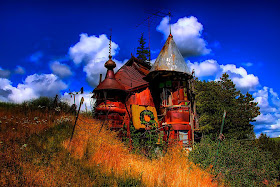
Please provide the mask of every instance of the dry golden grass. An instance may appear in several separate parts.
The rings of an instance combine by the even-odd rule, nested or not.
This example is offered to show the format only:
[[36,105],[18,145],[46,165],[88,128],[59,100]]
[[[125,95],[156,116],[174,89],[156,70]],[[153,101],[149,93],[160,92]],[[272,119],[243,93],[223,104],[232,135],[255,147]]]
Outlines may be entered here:
[[99,131],[102,123],[92,119],[80,118],[72,141],[69,147],[69,140],[65,141],[64,144],[65,148],[68,148],[72,155],[76,158],[81,159],[86,158],[88,166],[99,166],[104,173],[109,174],[113,173],[117,176],[123,176],[127,175],[139,180],[146,186],[192,186],[190,187],[199,186],[218,186],[217,182],[212,182],[213,177],[207,172],[202,170],[187,160],[186,153],[182,151],[180,147],[174,147],[169,149],[166,155],[157,159],[151,160],[139,155],[130,153],[128,149],[121,141],[116,138],[116,133],[107,130],[104,126],[99,134]]
[[[23,111],[20,109],[6,110],[0,107],[0,186],[64,186],[68,185],[75,186],[100,186],[105,184],[108,186],[128,185],[155,186],[216,186],[219,184],[212,182],[212,176],[188,161],[184,152],[178,147],[172,147],[164,157],[152,160],[140,155],[132,154],[126,146],[116,137],[116,133],[106,130],[106,123],[99,134],[101,123],[87,117],[80,117],[75,132],[74,137],[70,145],[66,138],[70,136],[72,126],[62,126],[58,128],[57,121],[67,118],[71,118],[72,122],[67,122],[73,124],[73,116],[68,116],[38,110],[34,111]],[[72,153],[70,157],[66,149]],[[62,142],[58,146],[57,142]]]

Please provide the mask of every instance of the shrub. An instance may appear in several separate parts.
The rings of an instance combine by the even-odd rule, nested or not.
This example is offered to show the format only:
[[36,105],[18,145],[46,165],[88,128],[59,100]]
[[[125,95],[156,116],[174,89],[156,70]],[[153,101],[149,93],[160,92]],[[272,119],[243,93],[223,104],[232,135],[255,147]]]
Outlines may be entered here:
[[[133,150],[135,153],[143,155],[151,159],[154,158],[156,158],[159,153],[160,155],[162,151],[164,146],[164,142],[160,139],[159,138],[159,130],[158,132],[157,128],[153,127],[149,130],[136,130],[134,126],[131,123],[130,127],[130,131],[132,143]],[[123,140],[127,143],[125,144],[129,144],[129,139],[125,136],[124,135]],[[125,134],[127,133],[125,129],[126,128],[124,128],[122,133]]]
[[217,141],[213,141],[209,138],[204,138],[201,143],[197,144],[194,149],[189,155],[189,159],[203,168],[213,167],[212,173],[218,176],[222,176],[226,182],[231,186],[262,186],[266,183],[276,181],[277,175],[277,170],[275,161],[272,158],[272,154],[268,152],[263,151],[255,145],[254,141],[243,141],[230,139],[220,143],[219,153],[217,154],[219,144]]
[[271,153],[273,157],[273,158],[276,162],[278,173],[278,179],[280,179],[280,142],[267,136],[266,134],[261,133],[261,134],[259,138],[255,140],[256,145],[261,149],[265,151],[267,151]]
[[60,101],[50,97],[39,97],[41,98],[31,100],[23,103],[22,105],[30,107],[28,108],[34,110],[42,109],[46,109],[50,110],[51,109],[55,109],[57,111],[62,111],[66,112],[70,110],[70,106],[67,103],[63,102]]

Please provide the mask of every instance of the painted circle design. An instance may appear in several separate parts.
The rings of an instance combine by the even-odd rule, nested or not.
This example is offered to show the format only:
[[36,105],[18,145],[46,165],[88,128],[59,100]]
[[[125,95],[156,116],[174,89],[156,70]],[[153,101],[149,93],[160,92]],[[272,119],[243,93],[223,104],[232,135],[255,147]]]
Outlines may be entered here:
[[[153,112],[149,110],[143,110],[140,114],[140,121],[142,125],[151,126],[156,126],[157,122],[156,123],[155,118]],[[144,116],[148,116],[150,119],[151,120],[147,121],[147,118]]]

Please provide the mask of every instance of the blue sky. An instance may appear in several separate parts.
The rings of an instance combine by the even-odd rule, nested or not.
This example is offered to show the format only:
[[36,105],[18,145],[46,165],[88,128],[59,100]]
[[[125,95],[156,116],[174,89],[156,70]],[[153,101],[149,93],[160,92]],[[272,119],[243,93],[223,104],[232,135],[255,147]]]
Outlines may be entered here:
[[[41,96],[52,96],[60,92],[62,99],[70,101],[69,90],[77,91],[83,86],[86,92],[83,96],[87,99],[87,105],[90,105],[89,96],[98,81],[100,73],[105,73],[104,63],[108,58],[108,39],[112,27],[112,50],[113,58],[119,67],[131,57],[132,52],[135,56],[139,37],[143,31],[144,35],[148,39],[148,29],[144,20],[153,12],[160,10],[166,12],[170,11],[172,15],[171,20],[172,34],[189,67],[195,70],[197,77],[202,80],[214,80],[219,78],[223,72],[227,72],[238,88],[243,92],[250,91],[261,108],[261,113],[255,124],[255,131],[258,136],[262,131],[273,137],[280,136],[280,102],[279,98],[280,90],[279,82],[280,55],[278,48],[280,41],[279,31],[280,27],[280,4],[278,0],[247,1],[140,1],[18,1],[0,0],[0,101],[20,102]],[[152,59],[156,58],[168,34],[169,22],[168,18],[153,16],[150,28]]]

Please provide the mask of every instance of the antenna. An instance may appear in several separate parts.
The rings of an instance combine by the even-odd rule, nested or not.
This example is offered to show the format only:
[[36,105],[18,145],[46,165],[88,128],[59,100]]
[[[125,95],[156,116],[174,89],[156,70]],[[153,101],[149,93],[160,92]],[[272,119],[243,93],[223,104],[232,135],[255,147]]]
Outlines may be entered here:
[[112,57],[111,52],[111,48],[112,34],[112,27],[110,30],[110,35],[109,40],[110,38],[109,45],[109,59],[113,58]]
[[168,14],[169,16],[169,22],[170,32],[170,36],[171,34],[171,15],[170,10]]
[[[164,16],[169,15],[169,20],[171,15],[169,11],[169,13],[163,12],[163,9],[161,9],[157,11],[153,10],[154,11],[146,11],[148,10],[144,11],[149,14],[150,14],[143,22],[135,26],[138,27],[142,25],[147,26],[148,28],[148,40],[149,56],[149,61],[151,60],[150,49],[151,51],[150,43],[151,39],[150,38],[150,29],[152,21],[152,18],[157,17],[166,17]],[[147,25],[144,24],[147,22]]]
[[151,60],[150,47],[150,25],[151,23],[150,16],[148,16],[148,38],[149,42],[148,40],[149,55],[149,63]]

